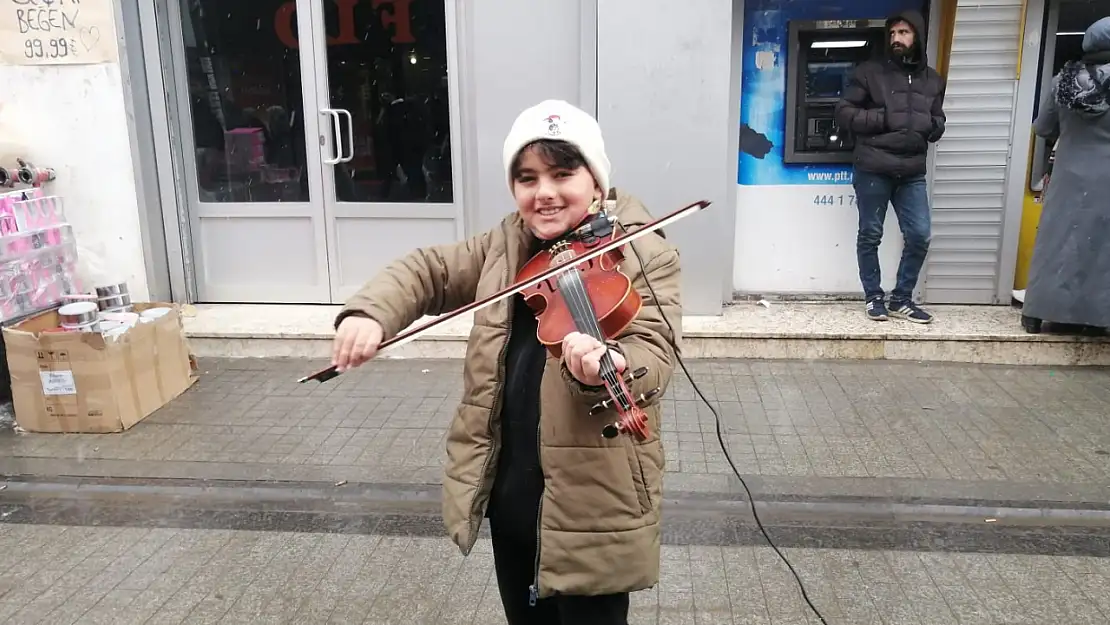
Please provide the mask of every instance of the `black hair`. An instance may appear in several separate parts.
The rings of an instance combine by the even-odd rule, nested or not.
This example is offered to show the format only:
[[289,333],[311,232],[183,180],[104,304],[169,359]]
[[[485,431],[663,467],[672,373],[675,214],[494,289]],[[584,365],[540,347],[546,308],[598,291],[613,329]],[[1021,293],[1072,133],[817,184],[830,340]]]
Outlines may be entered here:
[[577,147],[566,141],[546,139],[541,139],[529,143],[519,150],[513,160],[510,168],[511,178],[516,179],[520,173],[522,156],[524,152],[530,149],[549,167],[570,170],[575,170],[583,166],[588,166],[585,158]]

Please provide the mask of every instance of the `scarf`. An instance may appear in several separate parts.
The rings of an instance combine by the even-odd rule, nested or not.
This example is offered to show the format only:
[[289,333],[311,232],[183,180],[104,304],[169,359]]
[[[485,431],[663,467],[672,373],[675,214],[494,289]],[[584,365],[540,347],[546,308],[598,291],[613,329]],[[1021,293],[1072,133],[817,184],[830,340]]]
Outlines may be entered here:
[[1110,111],[1110,64],[1097,66],[1085,59],[1082,61],[1069,61],[1060,72],[1056,93],[1056,100],[1059,105],[1070,109],[1085,117],[1099,117]]

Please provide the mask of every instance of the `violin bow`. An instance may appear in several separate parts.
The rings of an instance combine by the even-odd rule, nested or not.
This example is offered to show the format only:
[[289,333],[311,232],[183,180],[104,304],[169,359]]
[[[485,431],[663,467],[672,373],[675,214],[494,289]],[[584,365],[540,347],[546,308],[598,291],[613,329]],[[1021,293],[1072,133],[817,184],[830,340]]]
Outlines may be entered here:
[[[615,238],[576,258],[572,261],[551,268],[530,279],[510,286],[492,295],[435,318],[417,327],[402,332],[391,338],[380,343],[377,352],[400,346],[413,340],[425,332],[460,315],[478,310],[511,296],[525,289],[549,279],[580,264],[597,258],[609,251],[678,221],[709,206],[711,202],[706,199],[690,204],[644,226]],[[299,379],[299,384],[314,380],[322,383],[340,375],[336,366],[333,365]]]

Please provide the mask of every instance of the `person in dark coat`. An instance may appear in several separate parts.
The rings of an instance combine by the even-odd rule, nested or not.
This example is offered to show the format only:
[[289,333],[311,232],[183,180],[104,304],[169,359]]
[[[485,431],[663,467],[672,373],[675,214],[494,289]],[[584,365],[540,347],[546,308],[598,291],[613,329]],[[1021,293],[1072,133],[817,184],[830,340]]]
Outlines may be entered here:
[[[873,320],[884,321],[893,316],[919,323],[930,323],[934,317],[913,302],[912,296],[928,251],[931,235],[931,219],[926,177],[929,144],[940,140],[945,130],[944,99],[945,81],[927,62],[925,20],[918,11],[906,10],[886,20],[888,42],[885,57],[859,64],[844,91],[835,111],[837,122],[855,136],[854,163],[854,180],[859,216],[857,251],[860,276],[866,300],[866,315]],[[882,287],[878,253],[888,204],[893,205],[904,240],[904,247],[898,271],[896,285],[891,294],[888,308]]]
[[1023,325],[1028,332],[1040,332],[1044,321],[1070,327],[1086,333],[1104,333],[1110,325],[1110,16],[1092,24],[1084,34],[1082,60],[1068,62],[1053,80],[1051,88],[1040,107],[1033,129],[1040,137],[1058,138],[1051,180],[1047,188],[1033,253],[1023,312]]

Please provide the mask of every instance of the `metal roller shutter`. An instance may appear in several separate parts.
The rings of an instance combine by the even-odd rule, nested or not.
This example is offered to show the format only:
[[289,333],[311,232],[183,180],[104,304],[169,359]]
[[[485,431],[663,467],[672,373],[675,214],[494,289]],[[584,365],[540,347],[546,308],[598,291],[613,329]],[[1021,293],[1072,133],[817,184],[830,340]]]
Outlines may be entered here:
[[959,0],[953,31],[945,106],[948,130],[937,146],[932,172],[933,235],[923,283],[924,299],[930,303],[995,304],[1004,218],[1005,192],[1017,79],[1017,66],[1023,10],[1020,0]]

